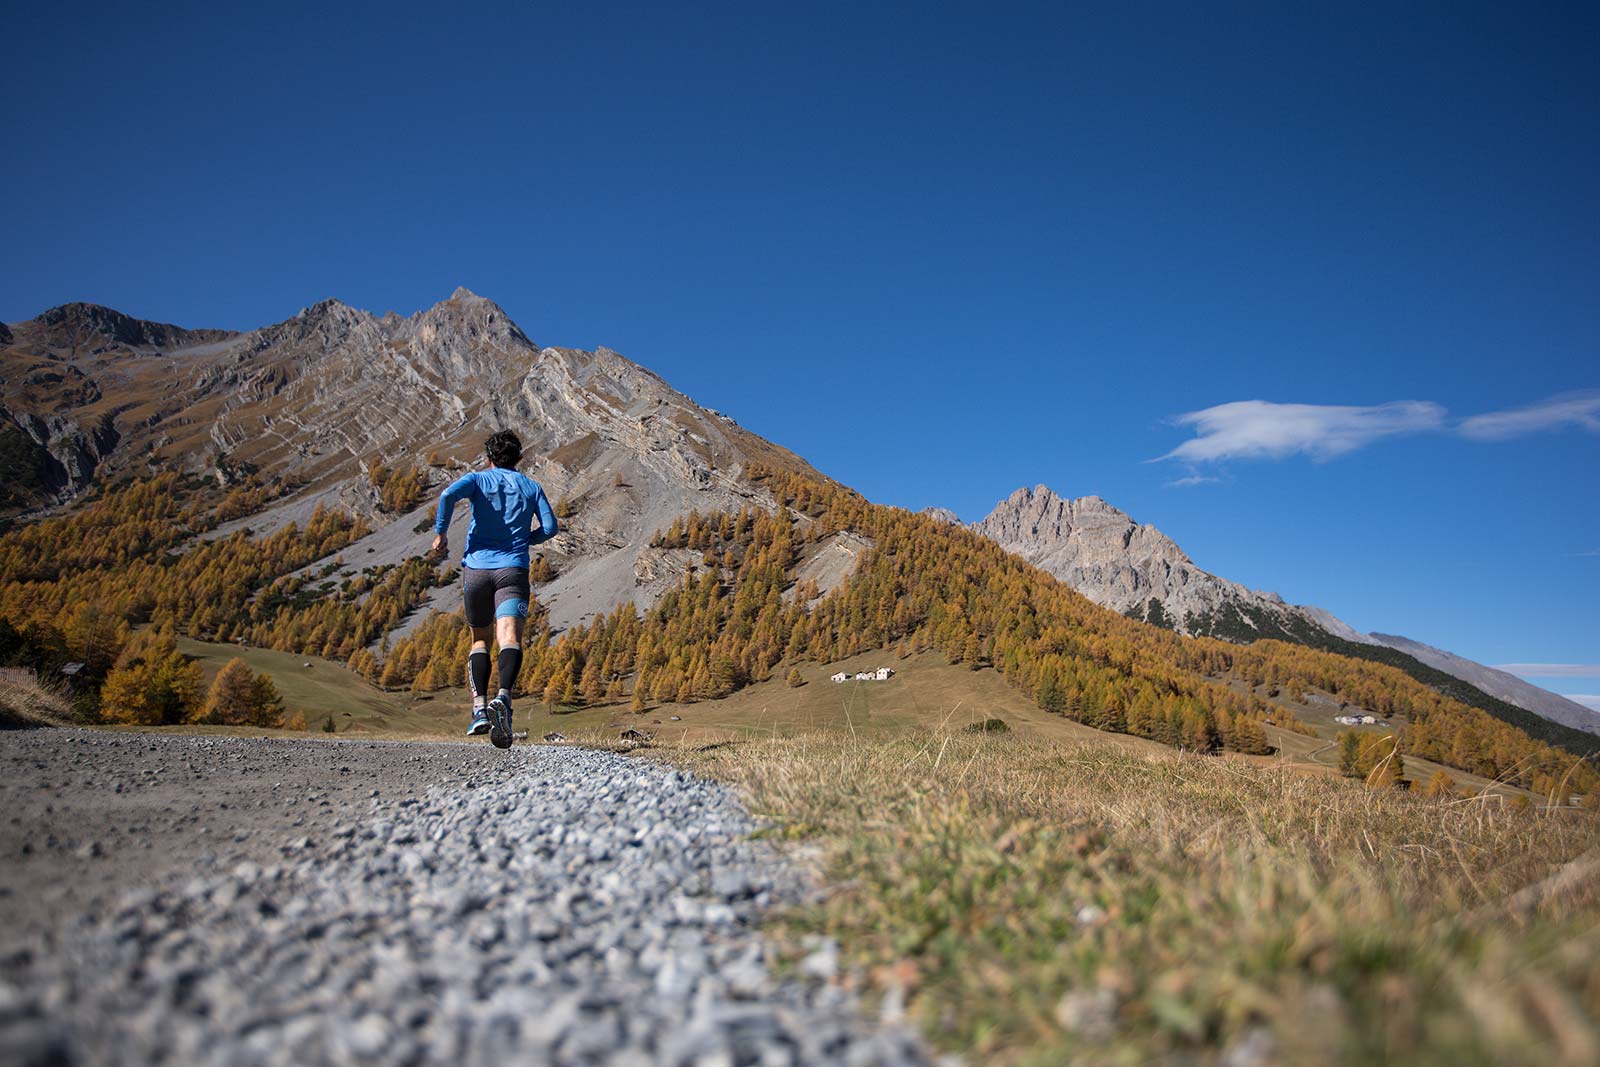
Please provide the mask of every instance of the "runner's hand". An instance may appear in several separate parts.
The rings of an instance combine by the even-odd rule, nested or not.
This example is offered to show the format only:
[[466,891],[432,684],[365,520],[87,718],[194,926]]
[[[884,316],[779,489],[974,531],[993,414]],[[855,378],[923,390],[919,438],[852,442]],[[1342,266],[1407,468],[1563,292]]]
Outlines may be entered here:
[[434,539],[430,554],[437,557],[441,557],[447,552],[448,546],[448,542],[445,534],[438,534]]

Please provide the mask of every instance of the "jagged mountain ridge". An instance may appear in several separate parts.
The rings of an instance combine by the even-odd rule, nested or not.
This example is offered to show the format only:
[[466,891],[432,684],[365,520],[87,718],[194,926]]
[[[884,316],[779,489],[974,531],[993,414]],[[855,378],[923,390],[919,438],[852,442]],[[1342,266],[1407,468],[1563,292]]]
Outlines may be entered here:
[[[1322,647],[1340,645],[1343,652],[1381,659],[1388,657],[1361,649],[1388,649],[1459,680],[1495,699],[1566,727],[1600,734],[1600,715],[1583,706],[1500,671],[1404,637],[1361,632],[1320,607],[1289,604],[1276,593],[1253,590],[1199,568],[1168,535],[1151,525],[1141,524],[1095,495],[1068,500],[1043,485],[1018,489],[971,528],[1064,581],[1098,604],[1189,634],[1238,641],[1275,638]],[[960,521],[945,509],[927,509],[946,521]]]
[[646,369],[612,351],[538,346],[497,304],[462,288],[448,299],[410,316],[372,314],[329,299],[290,318],[249,332],[195,331],[139,320],[94,305],[68,305],[12,327],[0,355],[0,477],[11,489],[0,508],[14,512],[67,502],[96,482],[171,468],[226,479],[248,471],[291,479],[304,488],[248,523],[263,530],[305,514],[317,502],[333,502],[367,516],[376,532],[351,554],[352,566],[394,562],[420,550],[416,529],[431,501],[405,516],[381,514],[365,468],[373,458],[392,468],[423,465],[434,488],[480,459],[483,436],[499,427],[514,427],[526,442],[525,470],[557,497],[575,502],[576,513],[550,550],[563,576],[544,593],[557,624],[569,624],[630,598],[643,602],[679,574],[686,561],[653,557],[648,538],[682,513],[767,503],[741,474],[753,461],[822,478],[798,457],[697,404]]

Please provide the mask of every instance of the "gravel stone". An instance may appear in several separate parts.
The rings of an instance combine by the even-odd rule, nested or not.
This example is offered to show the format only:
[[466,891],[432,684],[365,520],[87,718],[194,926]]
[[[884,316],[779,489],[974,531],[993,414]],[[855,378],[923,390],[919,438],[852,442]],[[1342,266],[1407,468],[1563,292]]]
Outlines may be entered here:
[[[814,889],[798,868],[749,835],[757,826],[729,789],[684,773],[612,754],[564,746],[424,745],[31,731],[0,736],[0,765],[8,772],[6,800],[75,774],[128,784],[126,794],[97,787],[101,814],[122,824],[70,839],[70,823],[49,824],[64,844],[26,857],[16,885],[39,888],[69,869],[89,880],[68,901],[92,908],[28,912],[21,942],[0,947],[0,1043],[8,1063],[299,1065],[366,1063],[706,1065],[929,1064],[929,1054],[893,1011],[888,1022],[867,1017],[853,996],[829,980],[839,971],[837,945],[819,941],[796,973],[776,976],[755,926],[767,908],[798,902]],[[144,868],[106,862],[134,857],[139,839],[156,843]],[[0,837],[0,854],[19,856],[18,841]],[[12,837],[39,838],[24,817]],[[273,790],[293,801],[256,805]],[[388,801],[370,796],[380,775]],[[215,824],[202,836],[194,815]]]

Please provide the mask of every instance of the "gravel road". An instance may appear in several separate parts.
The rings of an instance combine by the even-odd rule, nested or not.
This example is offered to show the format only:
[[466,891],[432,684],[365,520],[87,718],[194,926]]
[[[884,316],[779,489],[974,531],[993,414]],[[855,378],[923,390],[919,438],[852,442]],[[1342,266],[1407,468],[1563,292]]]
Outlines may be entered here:
[[823,943],[791,975],[775,976],[754,925],[765,908],[802,899],[807,879],[749,836],[754,824],[729,789],[652,763],[578,749],[519,745],[506,754],[482,745],[185,737],[44,730],[1,734],[0,900],[8,919],[0,939],[0,1060],[7,1063],[354,1064],[926,1064],[929,1057],[898,1022],[865,1017],[853,997],[825,980],[837,966],[834,949]]

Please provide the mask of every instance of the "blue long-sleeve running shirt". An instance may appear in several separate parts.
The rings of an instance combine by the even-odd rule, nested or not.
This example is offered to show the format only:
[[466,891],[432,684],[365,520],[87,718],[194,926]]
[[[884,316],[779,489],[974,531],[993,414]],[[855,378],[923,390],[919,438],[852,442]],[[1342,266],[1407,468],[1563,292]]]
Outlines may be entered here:
[[514,470],[495,467],[465,474],[441,493],[434,529],[437,534],[444,534],[448,529],[456,503],[464,498],[471,502],[472,518],[467,534],[462,565],[474,569],[493,569],[505,567],[527,567],[530,563],[530,547],[549,540],[557,534],[559,528],[550,504],[538,483]]

